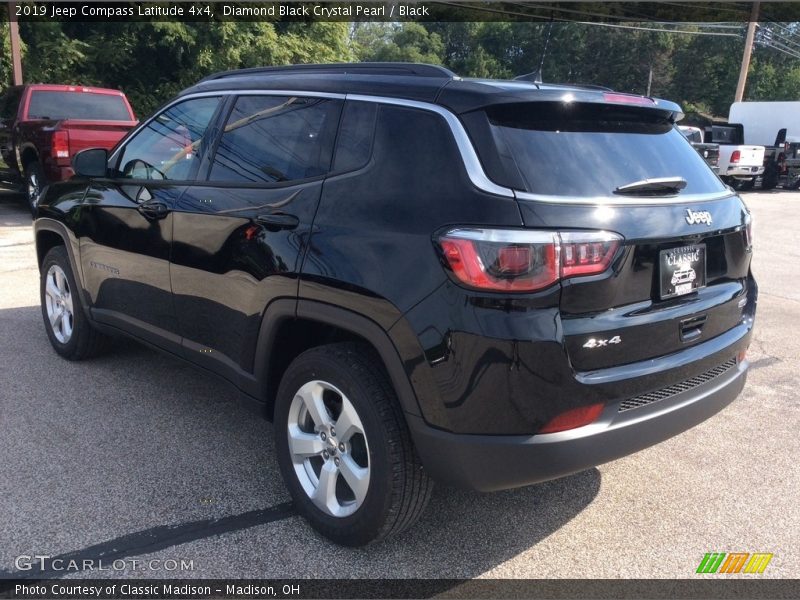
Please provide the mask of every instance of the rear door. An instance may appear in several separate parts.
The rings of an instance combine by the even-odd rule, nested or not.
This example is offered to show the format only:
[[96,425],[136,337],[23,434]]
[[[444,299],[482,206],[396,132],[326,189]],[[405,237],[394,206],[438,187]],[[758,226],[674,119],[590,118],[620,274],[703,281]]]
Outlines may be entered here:
[[329,170],[343,97],[330,97],[273,95],[263,93],[230,98],[214,151],[200,182],[189,187],[175,207],[171,279],[179,325],[186,353],[191,359],[241,384],[253,370],[255,345],[264,310],[274,299],[297,296],[297,275],[325,177]]
[[[609,231],[624,238],[603,273],[562,279],[560,311],[566,345],[572,365],[581,372],[667,355],[720,335],[740,324],[753,300],[746,297],[751,248],[743,226],[748,216],[741,200],[726,189],[668,118],[654,110],[600,104],[568,106],[562,103],[538,103],[531,105],[500,106],[486,111],[496,145],[512,160],[526,190],[517,195],[526,228],[566,231]],[[590,243],[572,247],[562,233],[562,264],[569,260],[574,270],[602,258],[600,250]],[[658,178],[685,180],[685,186],[667,190],[643,181]]]
[[76,215],[84,282],[91,297],[94,317],[99,321],[123,328],[160,345],[171,343],[175,350],[181,343],[172,300],[169,267],[173,223],[172,212],[188,185],[192,184],[206,151],[208,130],[221,103],[219,97],[203,97],[173,104],[146,123],[111,158],[110,177],[92,182]]

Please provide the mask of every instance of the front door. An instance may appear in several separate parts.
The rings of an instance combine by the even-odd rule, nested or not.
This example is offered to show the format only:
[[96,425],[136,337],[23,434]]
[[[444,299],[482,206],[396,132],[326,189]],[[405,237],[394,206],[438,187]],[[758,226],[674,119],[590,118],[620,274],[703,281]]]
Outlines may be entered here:
[[95,319],[127,330],[159,345],[180,345],[180,337],[172,301],[169,264],[173,229],[173,210],[199,169],[207,145],[206,132],[220,104],[218,97],[203,97],[174,104],[143,125],[110,159],[109,178],[93,181],[77,213],[81,264]]

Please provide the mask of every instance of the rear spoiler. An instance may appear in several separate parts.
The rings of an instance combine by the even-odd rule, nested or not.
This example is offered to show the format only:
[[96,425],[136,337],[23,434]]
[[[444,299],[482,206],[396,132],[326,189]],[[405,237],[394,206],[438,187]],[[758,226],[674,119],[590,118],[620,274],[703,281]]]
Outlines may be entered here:
[[591,89],[567,86],[549,86],[545,84],[533,85],[529,83],[501,81],[495,83],[462,80],[448,82],[439,94],[438,103],[459,114],[498,105],[543,102],[569,102],[612,105],[634,107],[638,109],[655,111],[674,122],[680,121],[684,116],[682,109],[677,103],[662,99],[606,90]]

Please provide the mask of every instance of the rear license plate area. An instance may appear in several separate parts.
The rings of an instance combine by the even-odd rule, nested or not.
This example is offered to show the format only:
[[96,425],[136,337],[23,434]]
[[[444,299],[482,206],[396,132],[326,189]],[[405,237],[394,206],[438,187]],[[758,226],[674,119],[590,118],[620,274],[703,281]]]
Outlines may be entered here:
[[660,288],[660,299],[667,299],[688,294],[706,286],[706,247],[704,243],[695,245],[673,248],[660,251],[659,258]]

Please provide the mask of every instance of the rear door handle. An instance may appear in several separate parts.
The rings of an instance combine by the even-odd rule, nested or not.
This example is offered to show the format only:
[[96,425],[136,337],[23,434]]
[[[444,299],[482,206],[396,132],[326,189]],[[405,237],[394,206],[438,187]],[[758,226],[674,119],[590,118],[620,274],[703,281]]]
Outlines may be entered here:
[[270,213],[256,216],[256,222],[264,226],[269,230],[275,231],[282,230],[288,230],[295,229],[299,224],[299,218],[293,215],[282,213]]
[[138,205],[137,210],[144,216],[149,219],[155,220],[156,219],[161,219],[167,216],[170,211],[166,204],[156,201],[149,201]]

